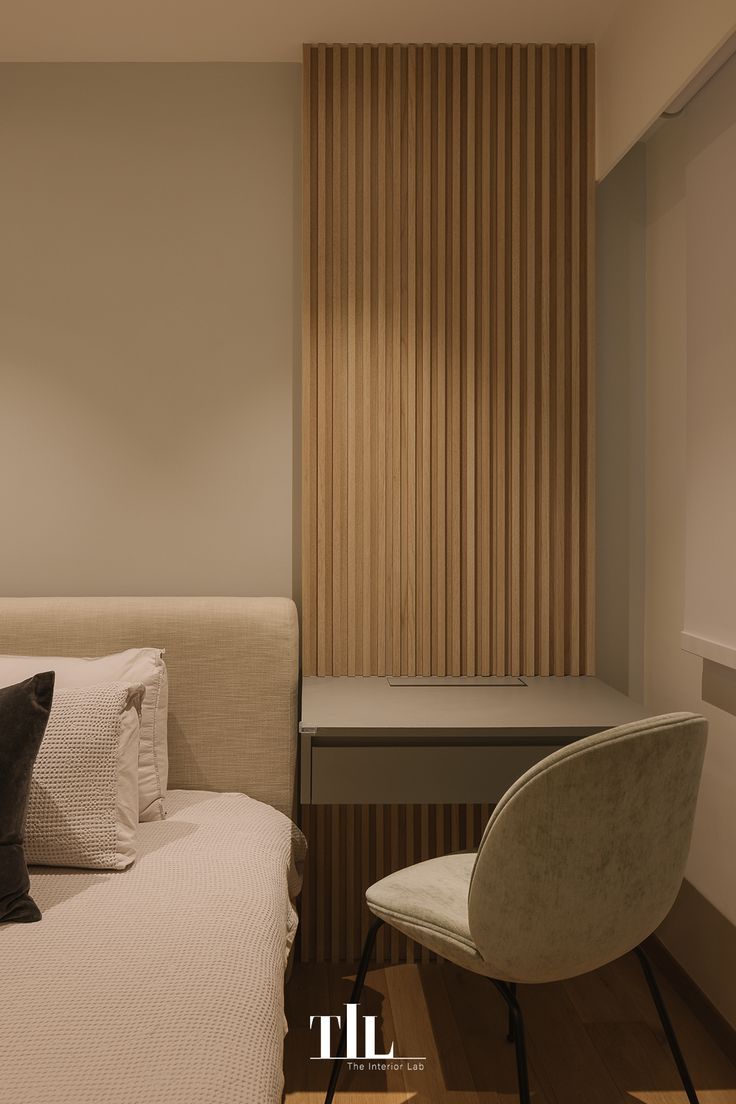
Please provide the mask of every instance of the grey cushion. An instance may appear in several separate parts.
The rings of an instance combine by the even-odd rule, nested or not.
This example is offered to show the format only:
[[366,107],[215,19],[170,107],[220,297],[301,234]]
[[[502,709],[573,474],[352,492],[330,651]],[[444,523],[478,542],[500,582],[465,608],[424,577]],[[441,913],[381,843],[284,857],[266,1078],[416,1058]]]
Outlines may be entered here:
[[54,672],[43,672],[19,683],[0,690],[0,922],[33,922],[41,919],[41,913],[29,893],[30,885],[23,844],[26,815],[33,767],[48,721],[54,691]]

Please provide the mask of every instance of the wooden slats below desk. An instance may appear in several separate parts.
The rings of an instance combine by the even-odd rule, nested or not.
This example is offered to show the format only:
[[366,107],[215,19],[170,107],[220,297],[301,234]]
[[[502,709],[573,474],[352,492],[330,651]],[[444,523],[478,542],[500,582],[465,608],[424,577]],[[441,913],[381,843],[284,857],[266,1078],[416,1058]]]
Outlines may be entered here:
[[[300,948],[303,962],[350,962],[357,961],[370,920],[364,899],[366,887],[393,871],[438,855],[477,848],[494,805],[488,803],[466,804],[342,804],[301,806],[301,825],[309,844],[301,906]],[[375,959],[380,962],[429,961],[435,956],[397,932],[386,928],[378,936]]]

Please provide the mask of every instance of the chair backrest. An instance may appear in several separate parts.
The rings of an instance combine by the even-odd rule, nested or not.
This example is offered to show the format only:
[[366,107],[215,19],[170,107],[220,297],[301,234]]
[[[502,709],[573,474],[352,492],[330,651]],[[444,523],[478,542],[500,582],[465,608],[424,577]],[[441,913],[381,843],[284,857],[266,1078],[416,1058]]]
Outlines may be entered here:
[[550,755],[527,772],[503,795],[489,822],[479,848],[471,880],[468,903],[470,932],[480,953],[507,980],[542,982],[570,977],[595,969],[632,949],[653,932],[671,909],[681,884],[689,849],[707,735],[707,722],[696,714],[678,713],[646,719],[587,737]]

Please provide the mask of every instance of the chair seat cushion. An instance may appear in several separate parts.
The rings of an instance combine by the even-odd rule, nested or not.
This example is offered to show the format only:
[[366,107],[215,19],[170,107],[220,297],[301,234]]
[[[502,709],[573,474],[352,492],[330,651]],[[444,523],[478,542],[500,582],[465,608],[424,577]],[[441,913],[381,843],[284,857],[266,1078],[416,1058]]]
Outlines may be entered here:
[[371,912],[395,928],[436,953],[463,967],[484,974],[488,971],[473,942],[468,925],[468,890],[476,856],[474,852],[465,852],[434,858],[397,871],[372,885],[366,892],[366,901]]

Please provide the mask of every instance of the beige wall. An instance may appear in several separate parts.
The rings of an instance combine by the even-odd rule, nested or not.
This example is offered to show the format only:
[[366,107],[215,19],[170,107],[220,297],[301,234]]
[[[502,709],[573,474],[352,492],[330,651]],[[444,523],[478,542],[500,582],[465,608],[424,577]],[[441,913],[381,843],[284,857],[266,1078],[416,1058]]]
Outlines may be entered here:
[[5,522],[0,551],[0,590],[6,594],[291,594],[292,588],[293,390],[297,360],[300,67],[296,65],[5,65],[0,68],[0,238],[4,255],[0,272],[0,446],[3,458],[0,511]]
[[647,144],[647,275],[648,365],[647,388],[647,522],[645,702],[652,710],[691,709],[703,712],[710,720],[710,739],[688,876],[693,885],[732,922],[736,924],[736,881],[732,859],[736,851],[736,702],[729,688],[736,672],[720,669],[682,651],[679,636],[683,623],[685,562],[686,418],[686,318],[688,298],[686,248],[688,214],[685,189],[688,164],[736,122],[736,62],[734,58],[678,119],[668,121]]
[[711,127],[705,141],[699,141],[688,157],[686,193],[687,215],[687,492],[687,527],[683,646],[714,662],[736,668],[736,586],[733,579],[736,562],[736,499],[734,492],[736,461],[736,314],[734,310],[736,239],[736,111],[721,110],[717,134]]
[[736,30],[736,11],[733,0],[625,0],[616,9],[609,25],[596,41],[597,97],[597,178],[602,179],[628,150],[640,139],[678,93],[683,90],[706,62]]
[[686,540],[688,309],[708,288],[689,289],[687,243],[698,238],[698,221],[711,214],[687,204],[686,177],[693,160],[724,146],[728,132],[736,129],[736,61],[734,57],[678,118],[663,122],[645,145],[637,145],[598,187],[598,306],[598,667],[604,678],[636,695],[639,689],[650,713],[684,709],[702,712],[710,722],[710,736],[686,884],[672,913],[660,931],[661,939],[725,1016],[736,1026],[736,991],[730,966],[736,959],[736,881],[732,870],[736,847],[736,672],[682,651],[680,638],[684,614]]
[[[639,676],[646,708],[653,713],[682,709],[703,712],[710,722],[710,737],[686,885],[660,935],[668,947],[727,1018],[736,1026],[736,991],[730,965],[736,957],[736,883],[732,869],[736,848],[736,672],[684,652],[679,637],[683,626],[686,542],[687,426],[687,307],[708,288],[688,288],[687,238],[699,235],[697,222],[709,214],[687,206],[686,177],[693,159],[719,145],[736,124],[736,58],[732,60],[679,118],[664,122],[645,146],[636,146],[598,189],[599,581],[599,669],[619,686],[628,674],[630,688],[636,678],[637,655],[630,636],[637,603],[644,620],[644,651]],[[637,523],[636,478],[642,491],[644,578],[643,602],[639,572],[633,570],[630,536]],[[641,387],[645,389],[644,419],[638,414]],[[615,437],[620,437],[619,468],[616,464]],[[645,458],[635,472],[636,456]]]

